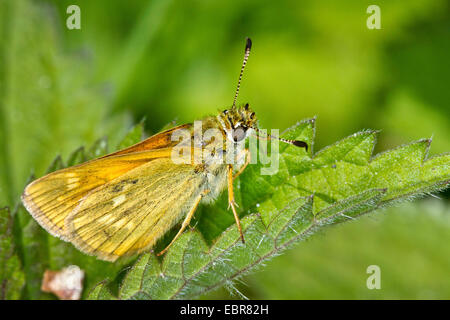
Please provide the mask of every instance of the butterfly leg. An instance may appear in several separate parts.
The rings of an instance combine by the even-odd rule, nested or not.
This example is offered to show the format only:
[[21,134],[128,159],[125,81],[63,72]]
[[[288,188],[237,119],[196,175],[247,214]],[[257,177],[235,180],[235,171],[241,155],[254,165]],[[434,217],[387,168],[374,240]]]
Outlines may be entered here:
[[246,160],[244,164],[239,170],[233,177],[233,180],[237,178],[245,169],[247,167],[251,160],[251,154],[248,149],[244,149],[243,152],[244,150]]
[[234,216],[240,235],[242,242],[245,243],[243,234],[238,214],[237,213],[235,206],[237,205],[234,199],[233,184],[233,167],[230,163],[227,166],[228,187],[228,195],[229,209],[231,206]]
[[209,193],[209,190],[205,190],[201,194],[200,193],[196,199],[194,204],[185,218],[180,229],[176,235],[167,247],[163,250],[156,255],[160,256],[164,254],[184,231],[189,224],[200,202],[205,195]]

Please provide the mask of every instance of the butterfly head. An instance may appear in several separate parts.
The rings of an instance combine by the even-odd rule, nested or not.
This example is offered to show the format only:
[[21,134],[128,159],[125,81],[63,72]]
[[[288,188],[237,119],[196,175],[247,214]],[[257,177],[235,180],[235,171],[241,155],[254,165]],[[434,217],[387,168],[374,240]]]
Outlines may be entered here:
[[250,108],[248,104],[241,107],[234,107],[225,110],[219,114],[219,120],[226,135],[228,139],[236,143],[244,140],[250,134],[251,130],[257,128],[257,121],[255,113]]

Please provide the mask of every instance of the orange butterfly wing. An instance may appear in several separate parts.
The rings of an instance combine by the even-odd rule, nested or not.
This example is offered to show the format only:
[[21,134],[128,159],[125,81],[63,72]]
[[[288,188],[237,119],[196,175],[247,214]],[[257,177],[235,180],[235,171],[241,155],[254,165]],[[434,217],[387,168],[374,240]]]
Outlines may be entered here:
[[64,224],[65,219],[70,213],[88,193],[110,181],[125,174],[131,170],[157,158],[170,158],[172,149],[170,146],[177,142],[171,142],[171,134],[178,129],[188,128],[192,125],[187,124],[170,129],[152,136],[143,141],[125,149],[107,155],[78,165],[53,172],[30,183],[25,189],[22,195],[22,201],[24,205],[38,223],[51,234],[67,241],[68,237]]

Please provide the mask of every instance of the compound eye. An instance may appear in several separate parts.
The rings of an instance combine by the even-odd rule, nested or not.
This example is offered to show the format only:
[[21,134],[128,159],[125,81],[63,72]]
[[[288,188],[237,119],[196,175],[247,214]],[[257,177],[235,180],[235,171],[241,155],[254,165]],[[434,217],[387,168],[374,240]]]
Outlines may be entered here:
[[233,135],[232,133],[233,139],[236,142],[242,141],[246,136],[246,128],[244,128],[241,126],[239,126],[239,127],[233,130]]

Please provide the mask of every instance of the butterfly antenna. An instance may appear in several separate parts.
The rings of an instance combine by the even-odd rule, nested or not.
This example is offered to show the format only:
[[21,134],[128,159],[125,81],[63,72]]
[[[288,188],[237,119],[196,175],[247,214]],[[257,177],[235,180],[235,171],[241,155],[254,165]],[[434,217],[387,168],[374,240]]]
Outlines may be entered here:
[[243,62],[240,73],[237,86],[233,103],[232,108],[234,108],[236,103],[237,98],[239,93],[240,85],[243,74],[250,52],[252,46],[252,42],[250,38],[247,37],[246,40],[245,53],[244,57]]
[[269,140],[272,139],[276,139],[285,143],[286,143],[299,147],[305,148],[306,152],[308,149],[308,145],[307,143],[303,141],[286,139],[280,138],[272,135],[260,136],[260,130],[256,127],[251,127],[258,133],[257,138],[261,139],[265,139]]

